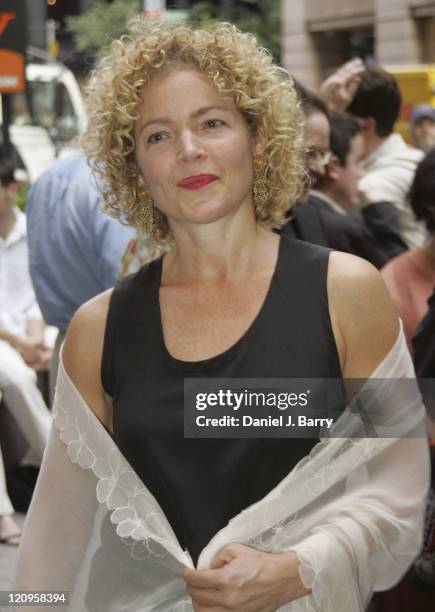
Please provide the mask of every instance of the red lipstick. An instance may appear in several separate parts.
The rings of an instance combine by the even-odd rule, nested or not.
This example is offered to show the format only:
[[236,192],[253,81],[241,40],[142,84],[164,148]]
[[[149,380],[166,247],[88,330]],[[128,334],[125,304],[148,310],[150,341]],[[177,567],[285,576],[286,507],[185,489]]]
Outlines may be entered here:
[[193,175],[185,178],[177,182],[177,186],[182,187],[188,189],[199,189],[218,179],[219,177],[215,175],[211,174],[200,174],[196,175]]

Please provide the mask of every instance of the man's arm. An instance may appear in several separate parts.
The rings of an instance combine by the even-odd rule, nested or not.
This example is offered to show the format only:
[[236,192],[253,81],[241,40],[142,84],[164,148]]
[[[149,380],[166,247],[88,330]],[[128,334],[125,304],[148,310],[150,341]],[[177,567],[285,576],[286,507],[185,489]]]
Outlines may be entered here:
[[50,357],[51,351],[47,351],[42,339],[38,337],[21,337],[14,334],[3,328],[0,328],[0,339],[6,342],[20,354],[27,365],[37,370],[44,369],[46,366],[48,358]]
[[360,77],[365,69],[364,63],[358,58],[346,62],[341,66],[321,84],[320,93],[330,109],[339,112],[344,112],[350,104],[360,83]]
[[22,339],[20,338],[16,335],[10,332],[5,329],[0,327],[0,340],[2,340],[6,342],[11,346],[17,350],[21,349],[20,348]]
[[46,326],[44,321],[41,319],[29,319],[27,322],[27,338],[32,341],[43,344],[44,342],[44,334]]

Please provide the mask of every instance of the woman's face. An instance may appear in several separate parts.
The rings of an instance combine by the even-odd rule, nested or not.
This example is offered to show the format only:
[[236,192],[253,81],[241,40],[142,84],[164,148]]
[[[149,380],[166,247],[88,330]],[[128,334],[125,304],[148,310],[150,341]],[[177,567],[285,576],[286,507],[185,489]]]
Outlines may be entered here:
[[140,116],[135,126],[136,158],[139,168],[157,207],[166,214],[168,221],[196,224],[206,224],[217,220],[243,206],[252,207],[253,157],[256,149],[253,137],[245,121],[235,105],[224,100],[210,81],[198,71],[188,68],[183,68],[156,76],[144,91],[139,109]]

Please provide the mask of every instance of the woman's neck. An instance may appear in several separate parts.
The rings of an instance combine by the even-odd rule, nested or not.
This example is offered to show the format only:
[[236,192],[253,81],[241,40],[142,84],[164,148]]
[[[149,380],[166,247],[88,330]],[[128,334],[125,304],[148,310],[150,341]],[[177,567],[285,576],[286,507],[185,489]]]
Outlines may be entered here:
[[164,258],[163,273],[163,283],[168,284],[208,282],[221,282],[239,275],[251,274],[275,264],[279,238],[276,234],[261,227],[253,219],[251,224],[248,220],[241,224],[236,222],[232,224],[218,223],[193,228],[193,232],[187,228],[181,228],[174,232],[175,246]]

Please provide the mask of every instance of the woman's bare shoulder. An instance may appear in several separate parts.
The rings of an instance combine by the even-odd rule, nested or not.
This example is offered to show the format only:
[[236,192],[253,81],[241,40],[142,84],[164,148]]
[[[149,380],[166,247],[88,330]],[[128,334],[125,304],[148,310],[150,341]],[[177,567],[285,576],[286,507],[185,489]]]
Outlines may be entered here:
[[105,398],[101,380],[101,364],[106,322],[112,289],[95,297],[84,304],[77,310],[69,325],[62,353],[62,358],[65,369],[74,384],[83,398],[101,421],[110,429],[111,421],[111,415]]
[[332,323],[342,363],[343,374],[347,377],[368,377],[393,347],[399,331],[399,322],[395,308],[381,275],[375,267],[361,258],[341,252],[332,252],[330,258],[328,273],[328,293]]

